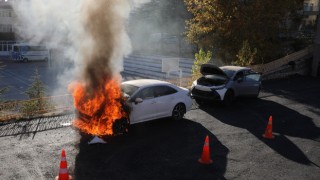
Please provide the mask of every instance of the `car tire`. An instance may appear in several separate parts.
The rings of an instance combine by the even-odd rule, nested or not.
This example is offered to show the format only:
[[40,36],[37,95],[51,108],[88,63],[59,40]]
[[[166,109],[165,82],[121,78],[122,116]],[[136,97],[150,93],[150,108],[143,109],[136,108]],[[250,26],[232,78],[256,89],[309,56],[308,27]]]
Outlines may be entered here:
[[172,119],[175,120],[179,120],[183,119],[183,117],[186,112],[186,108],[184,104],[182,103],[177,104],[173,109],[172,114]]
[[24,63],[28,62],[28,59],[27,58],[23,58],[23,62],[26,62]]
[[232,104],[234,98],[234,94],[231,90],[227,90],[227,91],[222,102],[224,104],[222,105],[229,106]]
[[129,123],[127,118],[121,118],[123,119],[119,119],[115,121],[112,127],[113,131],[114,134],[117,135],[127,134],[129,126]]
[[47,56],[45,59],[44,57],[44,61],[47,62],[48,60]]

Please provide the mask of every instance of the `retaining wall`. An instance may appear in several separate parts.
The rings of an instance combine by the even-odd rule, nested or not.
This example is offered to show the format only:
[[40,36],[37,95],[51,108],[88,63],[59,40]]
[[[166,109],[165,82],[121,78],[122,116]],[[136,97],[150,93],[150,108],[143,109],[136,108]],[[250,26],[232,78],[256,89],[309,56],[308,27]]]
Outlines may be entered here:
[[[125,73],[139,76],[146,78],[161,79],[166,79],[166,73],[161,71],[162,67],[162,59],[167,58],[169,57],[161,56],[148,56],[134,55],[130,55],[124,59],[124,71]],[[193,63],[193,59],[180,58],[179,63],[179,67],[182,71],[182,76],[185,77],[191,76],[191,70]],[[178,72],[174,73],[174,72],[169,75],[173,77],[178,77]]]

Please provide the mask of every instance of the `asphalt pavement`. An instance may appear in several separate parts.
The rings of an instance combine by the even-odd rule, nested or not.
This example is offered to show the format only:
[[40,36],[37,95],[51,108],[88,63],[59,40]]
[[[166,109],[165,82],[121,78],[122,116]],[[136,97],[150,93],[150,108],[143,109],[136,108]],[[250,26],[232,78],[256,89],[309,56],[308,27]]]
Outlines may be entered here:
[[[188,112],[182,121],[173,121],[169,119],[163,119],[132,125],[129,130],[128,135],[106,138],[107,144],[88,145],[92,137],[81,133],[69,125],[73,119],[74,115],[67,115],[6,123],[0,123],[0,179],[53,179],[58,175],[61,149],[66,149],[69,173],[76,179],[312,179],[316,180],[320,179],[320,78],[296,76],[285,79],[264,82],[262,91],[258,99],[238,99],[228,108],[216,103],[211,103],[200,106],[194,103],[192,110]],[[204,141],[207,134],[209,137],[211,158],[213,163],[209,165],[200,164],[198,160],[201,156]],[[273,132],[276,138],[272,140],[262,138],[270,116],[273,116]]]

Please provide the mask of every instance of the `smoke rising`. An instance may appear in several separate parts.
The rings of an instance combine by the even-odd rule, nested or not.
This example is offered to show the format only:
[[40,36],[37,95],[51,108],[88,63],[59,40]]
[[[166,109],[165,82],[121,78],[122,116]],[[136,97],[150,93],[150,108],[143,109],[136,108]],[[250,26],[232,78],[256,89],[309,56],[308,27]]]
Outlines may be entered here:
[[[45,44],[55,52],[53,56],[53,68],[58,67],[65,69],[58,77],[59,84],[58,91],[60,93],[59,89],[66,89],[67,85],[74,80],[80,81],[86,85],[88,89],[92,89],[104,79],[109,78],[119,73],[123,68],[123,57],[129,54],[131,50],[130,40],[125,30],[127,20],[132,9],[140,6],[149,0],[70,0],[66,1],[60,0],[51,1],[43,0],[28,0],[12,2],[13,7],[18,19],[17,31],[22,40],[32,43]],[[72,64],[72,66],[66,66],[66,64]],[[54,66],[59,63],[61,66]]]
[[105,79],[109,79],[122,68],[122,58],[130,53],[131,48],[129,38],[125,30],[125,22],[129,15],[130,7],[128,1],[124,0],[87,0],[84,5],[85,9],[84,10],[85,17],[84,18],[84,24],[85,32],[92,42],[89,47],[82,48],[83,60],[85,62],[83,78],[87,86],[90,90],[99,85],[104,85]]

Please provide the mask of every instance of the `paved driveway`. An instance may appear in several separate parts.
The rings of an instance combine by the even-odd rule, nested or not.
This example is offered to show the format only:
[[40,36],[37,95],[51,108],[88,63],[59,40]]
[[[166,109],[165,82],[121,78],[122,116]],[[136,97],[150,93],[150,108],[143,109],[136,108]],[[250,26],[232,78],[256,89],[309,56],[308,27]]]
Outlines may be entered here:
[[[0,179],[52,179],[58,174],[61,149],[66,149],[69,172],[75,179],[315,179],[320,179],[320,78],[294,77],[293,78],[263,83],[263,91],[258,99],[239,99],[229,108],[214,104],[202,107],[195,104],[192,110],[186,114],[185,119],[181,121],[172,121],[168,119],[163,119],[131,126],[128,135],[107,139],[107,144],[88,145],[87,143],[92,137],[82,134],[68,125],[74,117],[69,115],[59,117],[43,118],[0,125]],[[198,163],[206,135],[209,135],[211,158],[214,164],[204,165]],[[276,138],[272,141],[261,138],[271,114],[273,118],[273,127]]]

